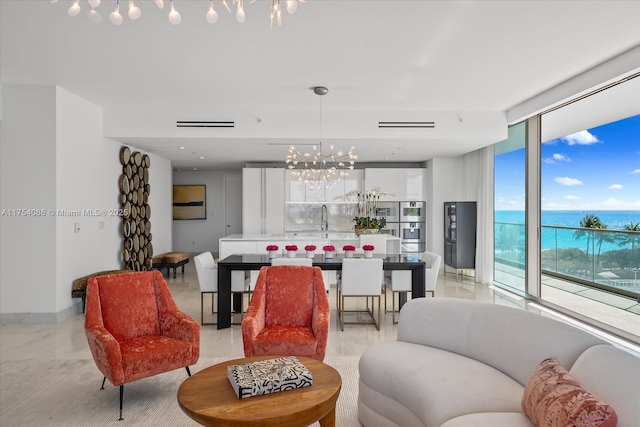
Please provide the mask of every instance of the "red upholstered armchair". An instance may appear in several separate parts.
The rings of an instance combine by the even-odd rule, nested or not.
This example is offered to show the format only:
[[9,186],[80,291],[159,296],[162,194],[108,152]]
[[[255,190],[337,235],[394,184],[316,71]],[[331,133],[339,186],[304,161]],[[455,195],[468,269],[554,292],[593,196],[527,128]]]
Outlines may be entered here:
[[95,363],[104,376],[102,389],[107,378],[114,386],[120,386],[120,420],[122,420],[123,384],[179,368],[185,368],[190,377],[189,365],[196,363],[199,357],[200,327],[196,321],[178,310],[160,271],[149,271],[96,277],[88,280],[85,322],[85,332]]
[[316,267],[298,266],[264,266],[260,271],[252,298],[242,324],[243,343],[245,356],[264,355],[304,356],[323,361],[325,354],[329,328],[330,310],[328,298],[325,290],[321,268]]

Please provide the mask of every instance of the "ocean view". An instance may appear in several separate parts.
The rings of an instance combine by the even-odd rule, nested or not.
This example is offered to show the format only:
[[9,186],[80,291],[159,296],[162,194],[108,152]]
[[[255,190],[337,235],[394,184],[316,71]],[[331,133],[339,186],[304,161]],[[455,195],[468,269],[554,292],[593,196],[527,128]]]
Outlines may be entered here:
[[[623,230],[625,225],[631,223],[635,224],[640,222],[640,211],[636,210],[630,211],[610,210],[612,211],[586,211],[580,210],[572,211],[568,211],[548,210],[550,211],[542,211],[542,250],[558,248],[568,248],[578,246],[573,230],[565,230],[553,228],[545,228],[545,226],[566,227],[571,227],[578,228],[580,222],[588,213],[597,216],[603,224],[605,224],[609,230]],[[513,211],[503,210],[501,211],[495,211],[495,221],[500,223],[519,224],[524,224],[525,215],[525,211]],[[601,249],[603,251],[621,249],[617,242],[603,242]],[[524,239],[524,227],[521,228],[521,238]]]
[[[570,211],[548,210],[542,212],[542,225],[570,227],[579,227],[579,223],[588,213],[597,216],[608,229],[615,230],[623,230],[624,226],[630,223],[640,223],[640,210],[626,211],[615,210],[607,211],[588,211],[580,210]],[[504,210],[495,212],[495,221],[500,222],[522,224],[524,223],[525,215],[525,211],[513,211]]]

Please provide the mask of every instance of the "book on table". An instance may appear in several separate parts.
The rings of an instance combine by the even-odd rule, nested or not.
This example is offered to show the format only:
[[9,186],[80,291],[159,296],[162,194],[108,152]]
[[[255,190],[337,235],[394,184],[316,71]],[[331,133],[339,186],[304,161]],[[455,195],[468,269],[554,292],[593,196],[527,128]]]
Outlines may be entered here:
[[313,382],[313,377],[311,372],[294,356],[283,357],[228,366],[227,369],[228,378],[236,394],[239,399],[283,391],[311,386]]

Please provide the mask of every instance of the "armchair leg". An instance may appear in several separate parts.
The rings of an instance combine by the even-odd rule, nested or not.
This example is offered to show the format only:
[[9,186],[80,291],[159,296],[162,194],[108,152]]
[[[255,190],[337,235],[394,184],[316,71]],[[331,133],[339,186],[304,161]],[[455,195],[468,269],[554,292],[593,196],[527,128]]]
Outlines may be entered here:
[[124,385],[120,385],[120,414],[119,421],[122,421],[123,419],[122,415],[123,403],[123,395]]
[[104,389],[104,385],[106,381],[106,377],[103,377],[103,381],[100,389]]
[[187,365],[185,368],[189,377],[191,377],[191,373],[189,368]]

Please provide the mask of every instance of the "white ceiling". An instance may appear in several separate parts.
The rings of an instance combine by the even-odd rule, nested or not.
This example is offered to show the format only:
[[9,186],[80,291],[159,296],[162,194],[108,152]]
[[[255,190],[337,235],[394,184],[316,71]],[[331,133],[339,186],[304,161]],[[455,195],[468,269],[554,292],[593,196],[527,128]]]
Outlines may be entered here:
[[[269,1],[245,2],[246,22],[240,25],[218,0],[213,3],[221,18],[215,25],[205,22],[208,0],[173,0],[182,17],[182,25],[174,26],[167,21],[168,6],[160,11],[151,0],[137,1],[143,16],[135,23],[126,18],[127,1],[120,1],[125,23],[117,28],[107,19],[116,1],[104,0],[98,9],[104,20],[96,26],[87,19],[88,4],[81,0],[82,12],[74,18],[66,14],[73,1],[61,0],[55,5],[46,0],[1,0],[1,83],[55,84],[104,108],[104,135],[170,159],[175,168],[223,169],[236,168],[247,162],[282,162],[289,144],[312,143],[322,140],[344,150],[355,144],[361,162],[420,162],[436,157],[456,156],[506,138],[507,110],[569,79],[640,44],[640,1],[490,1],[310,0],[293,15],[284,14],[282,27],[269,28]],[[176,120],[234,120],[235,128],[178,129]],[[378,121],[404,121],[436,121],[435,129],[378,129]],[[325,85],[331,91],[321,99],[311,91],[312,86]]]

